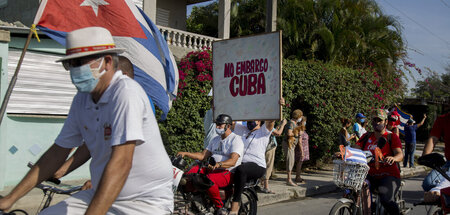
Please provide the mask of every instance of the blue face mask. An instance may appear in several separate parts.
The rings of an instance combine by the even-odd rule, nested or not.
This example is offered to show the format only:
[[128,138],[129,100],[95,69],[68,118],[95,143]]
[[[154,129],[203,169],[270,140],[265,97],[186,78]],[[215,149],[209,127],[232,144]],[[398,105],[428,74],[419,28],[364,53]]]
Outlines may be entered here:
[[90,64],[86,64],[78,67],[73,67],[69,68],[72,82],[76,87],[79,92],[89,93],[93,91],[97,85],[100,77],[107,71],[103,70],[102,72],[98,72],[101,67],[103,62],[103,57],[101,62],[97,69],[91,69]]
[[361,120],[360,118],[360,123],[364,123],[365,121],[365,119],[363,117]]

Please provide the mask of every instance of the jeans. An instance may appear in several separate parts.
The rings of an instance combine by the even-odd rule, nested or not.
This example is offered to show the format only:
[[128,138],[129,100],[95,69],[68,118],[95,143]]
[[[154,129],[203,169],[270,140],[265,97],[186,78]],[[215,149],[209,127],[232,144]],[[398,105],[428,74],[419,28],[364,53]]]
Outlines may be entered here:
[[[442,181],[446,179],[439,173],[435,170],[432,170],[424,179],[422,185],[422,187],[424,191],[428,191],[435,187],[436,186]],[[445,165],[442,167],[446,170],[443,171],[447,171],[450,166],[450,161],[447,161]]]
[[405,166],[406,168],[409,160],[409,165],[411,168],[414,167],[414,155],[416,147],[416,143],[415,142],[413,143],[405,143],[405,155],[403,163],[404,168]]
[[390,215],[399,215],[400,213],[399,205],[396,203],[395,199],[395,195],[398,191],[400,187],[401,180],[398,178],[391,176],[387,176],[380,179],[376,179],[371,177],[372,176],[368,176],[367,178],[370,182],[370,188],[372,192],[373,192],[375,188],[377,188],[380,199],[380,201],[383,206]]

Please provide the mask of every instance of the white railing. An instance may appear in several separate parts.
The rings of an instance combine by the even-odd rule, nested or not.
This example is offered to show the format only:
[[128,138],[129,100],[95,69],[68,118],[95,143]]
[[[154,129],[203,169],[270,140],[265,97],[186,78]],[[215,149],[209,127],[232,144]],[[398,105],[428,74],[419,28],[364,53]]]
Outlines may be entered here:
[[188,48],[196,50],[198,49],[207,48],[212,48],[212,42],[221,39],[193,33],[158,25],[157,27],[159,28],[161,33],[166,41],[168,45],[172,45],[175,46]]

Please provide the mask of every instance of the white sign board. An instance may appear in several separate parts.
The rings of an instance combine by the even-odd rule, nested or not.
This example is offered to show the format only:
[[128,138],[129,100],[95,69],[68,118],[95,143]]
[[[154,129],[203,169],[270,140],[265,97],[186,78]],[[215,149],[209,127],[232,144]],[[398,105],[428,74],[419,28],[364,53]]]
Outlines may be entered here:
[[233,120],[272,120],[281,119],[281,107],[279,103],[281,96],[281,32],[274,32],[258,35],[226,40],[217,41],[213,43],[213,88],[214,110],[214,119],[220,114],[227,114],[231,116]]

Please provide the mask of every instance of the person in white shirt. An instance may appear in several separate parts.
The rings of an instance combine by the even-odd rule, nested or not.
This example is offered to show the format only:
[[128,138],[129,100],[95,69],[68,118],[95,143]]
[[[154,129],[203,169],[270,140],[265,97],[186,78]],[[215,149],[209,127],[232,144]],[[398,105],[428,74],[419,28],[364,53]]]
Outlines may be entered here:
[[173,173],[170,160],[164,148],[157,123],[146,94],[140,85],[117,70],[118,58],[117,54],[122,53],[123,49],[116,48],[113,38],[107,29],[99,27],[86,27],[68,33],[66,41],[67,55],[59,60],[70,73],[71,79],[78,91],[73,100],[68,116],[60,133],[51,147],[47,150],[19,184],[4,198],[0,199],[0,210],[7,210],[12,204],[38,184],[50,177],[60,168],[68,156],[72,148],[80,146],[84,142],[92,158],[90,169],[93,189],[81,191],[61,202],[44,210],[41,214],[148,214],[171,214],[173,210],[173,200],[172,183]]
[[[235,122],[233,132],[242,137],[244,144],[244,153],[241,165],[237,167],[234,175],[233,176],[235,185],[234,190],[230,214],[237,214],[239,210],[239,204],[244,187],[246,182],[250,180],[255,180],[260,178],[266,173],[266,165],[265,154],[275,122],[275,119],[270,121],[251,121],[247,121],[245,126],[242,122]],[[280,98],[280,105],[284,105],[284,99]]]
[[[210,157],[214,158],[216,162],[215,166],[208,165],[208,168],[202,168],[199,173],[206,173],[207,177],[215,184],[206,191],[213,202],[216,209],[216,214],[226,214],[226,211],[223,207],[223,203],[220,196],[219,188],[227,187],[231,181],[231,176],[230,172],[234,172],[235,167],[240,165],[242,160],[244,145],[240,136],[236,135],[231,131],[232,119],[229,115],[221,114],[215,119],[217,137],[213,138],[207,147],[201,152],[197,152],[193,153],[189,152],[179,152],[176,154],[185,157],[185,156],[197,160],[204,160]],[[190,169],[186,174],[198,173],[199,169],[198,165]]]

